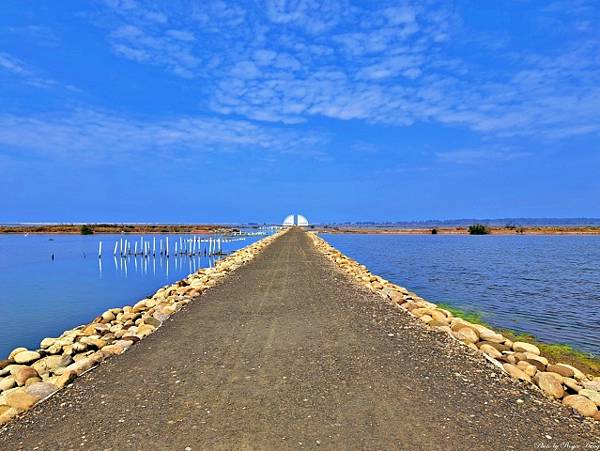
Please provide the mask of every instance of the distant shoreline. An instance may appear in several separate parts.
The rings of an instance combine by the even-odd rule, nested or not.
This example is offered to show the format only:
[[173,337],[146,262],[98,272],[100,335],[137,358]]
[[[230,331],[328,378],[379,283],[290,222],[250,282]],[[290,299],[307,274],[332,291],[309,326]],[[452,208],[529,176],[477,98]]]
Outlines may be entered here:
[[[179,234],[183,233],[198,234],[225,234],[239,231],[239,227],[220,225],[185,224],[174,225],[160,224],[88,224],[94,234]],[[423,227],[402,228],[390,227],[370,227],[310,226],[309,229],[320,233],[343,234],[410,235],[431,235],[434,229],[438,235],[469,235],[468,227],[464,226],[423,228]],[[490,235],[600,235],[600,226],[539,226],[517,227],[498,227],[490,226]],[[65,224],[33,225],[0,225],[0,234],[81,234],[82,224]]]
[[[136,224],[132,225],[128,224],[91,224],[87,226],[90,227],[94,234],[168,234],[183,233],[206,234],[216,234],[231,233],[240,229],[228,226],[214,225],[152,225]],[[82,225],[66,224],[58,224],[56,225],[28,225],[0,226],[0,234],[81,234]]]
[[[468,227],[445,227],[423,228],[376,228],[334,227],[330,228],[324,227],[319,227],[314,229],[320,233],[343,234],[369,234],[392,235],[432,235],[432,230],[436,229],[438,235],[469,235]],[[490,235],[600,235],[600,226],[585,227],[583,226],[570,226],[556,227],[552,226],[544,227],[524,227],[518,228],[496,227],[490,227]]]

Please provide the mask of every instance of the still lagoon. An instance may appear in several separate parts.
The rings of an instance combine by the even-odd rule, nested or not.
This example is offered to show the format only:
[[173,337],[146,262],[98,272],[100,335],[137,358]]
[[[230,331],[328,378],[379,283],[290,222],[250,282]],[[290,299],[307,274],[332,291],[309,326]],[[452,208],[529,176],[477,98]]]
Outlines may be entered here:
[[364,264],[374,273],[407,288],[433,303],[444,303],[460,309],[480,314],[484,321],[494,326],[533,334],[541,341],[551,343],[565,343],[596,356],[600,356],[600,236],[567,235],[479,236],[457,235],[349,235],[323,234],[323,238],[342,252]]
[[[191,237],[184,235],[169,235],[171,254],[170,258],[160,257],[113,257],[113,245],[124,236],[130,241],[140,241],[141,235],[20,235],[0,235],[0,359],[4,358],[15,347],[37,348],[41,338],[57,336],[65,330],[89,322],[108,308],[131,305],[156,291],[160,287],[179,280],[196,270],[214,265],[214,257],[198,256],[192,257],[172,255],[175,241]],[[250,244],[260,238],[252,236],[223,244],[223,251],[230,252]],[[165,240],[166,236],[146,235],[145,240]],[[98,242],[103,241],[103,258],[98,258]],[[200,239],[208,237],[197,235]]]

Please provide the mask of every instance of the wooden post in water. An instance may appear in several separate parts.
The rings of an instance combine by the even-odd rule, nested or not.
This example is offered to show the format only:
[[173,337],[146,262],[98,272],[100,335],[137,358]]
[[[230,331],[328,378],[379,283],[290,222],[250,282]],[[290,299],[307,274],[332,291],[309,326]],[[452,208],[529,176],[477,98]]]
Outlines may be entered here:
[[155,258],[156,254],[156,238],[154,235],[153,240],[153,255]]
[[169,256],[169,248],[168,237],[166,237],[166,246],[165,251],[167,259]]
[[102,241],[99,241],[99,247],[98,254],[98,258],[101,258],[102,254]]
[[114,257],[116,257],[117,253],[118,246],[119,242],[117,240],[115,243],[113,254]]

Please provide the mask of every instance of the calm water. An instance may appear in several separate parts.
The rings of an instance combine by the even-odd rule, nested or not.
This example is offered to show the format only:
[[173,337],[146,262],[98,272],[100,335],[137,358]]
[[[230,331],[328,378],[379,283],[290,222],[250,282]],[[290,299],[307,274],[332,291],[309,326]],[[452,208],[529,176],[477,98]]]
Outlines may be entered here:
[[[72,235],[0,235],[0,359],[4,358],[16,346],[37,347],[41,339],[47,336],[56,336],[65,330],[90,321],[108,308],[131,305],[166,284],[179,280],[197,269],[210,266],[215,261],[206,257],[141,258],[113,259],[113,245],[120,235],[94,235],[90,236]],[[243,240],[223,244],[224,251],[232,251],[256,241],[258,237],[249,237]],[[180,235],[169,235],[171,252]],[[103,259],[98,259],[98,241],[103,241]],[[141,235],[127,235],[126,239],[139,241]],[[157,241],[165,237],[156,235]],[[151,240],[154,235],[144,237]],[[50,260],[53,253],[56,260]]]
[[322,235],[328,242],[344,253],[364,264],[373,272],[413,291],[432,302],[449,304],[462,309],[480,313],[485,321],[493,325],[531,333],[543,341],[565,343],[600,356],[600,236],[478,236],[418,235],[414,236],[356,235]]

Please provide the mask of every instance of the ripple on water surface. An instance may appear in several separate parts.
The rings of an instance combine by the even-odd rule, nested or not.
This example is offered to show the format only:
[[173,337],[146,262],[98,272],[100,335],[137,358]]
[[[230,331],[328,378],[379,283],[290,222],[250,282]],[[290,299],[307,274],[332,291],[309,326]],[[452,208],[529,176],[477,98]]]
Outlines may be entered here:
[[533,334],[543,341],[570,344],[581,350],[600,356],[600,236],[527,235],[521,236],[415,235],[349,235],[323,234],[324,238],[341,251],[366,265],[371,271],[412,290],[432,302],[449,304],[458,308],[480,313],[484,321],[496,326]]

